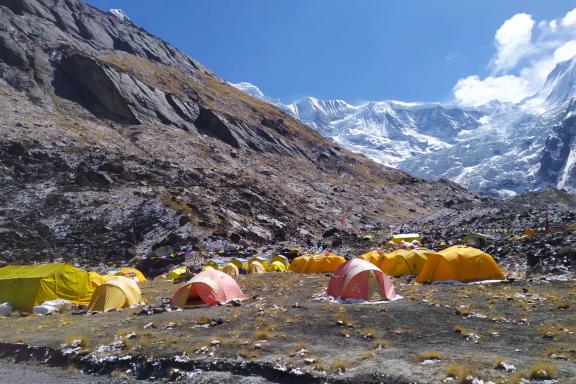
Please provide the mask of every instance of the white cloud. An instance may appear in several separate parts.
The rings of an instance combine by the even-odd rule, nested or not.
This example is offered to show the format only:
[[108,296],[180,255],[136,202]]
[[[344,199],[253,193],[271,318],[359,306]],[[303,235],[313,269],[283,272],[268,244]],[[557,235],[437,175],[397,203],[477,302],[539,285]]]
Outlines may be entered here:
[[530,85],[525,79],[516,76],[508,75],[496,77],[490,76],[482,80],[478,76],[474,75],[459,80],[454,88],[454,94],[460,103],[466,105],[480,105],[496,99],[505,102],[520,102],[530,90]]
[[553,55],[553,59],[556,63],[569,60],[575,56],[576,56],[576,40],[571,40],[559,47],[555,50]]
[[560,62],[568,60],[576,55],[576,8],[563,17],[553,20],[542,20],[537,23],[533,20],[532,16],[524,13],[518,14],[505,21],[495,34],[496,52],[489,65],[490,74],[483,78],[477,75],[472,75],[459,80],[453,90],[454,96],[458,102],[464,105],[480,105],[493,100],[517,102],[535,93],[543,86],[549,73]]
[[574,9],[566,14],[566,15],[562,20],[562,22],[561,22],[563,26],[569,26],[576,25],[576,9]]
[[535,23],[531,15],[523,13],[515,15],[511,18],[505,21],[503,25],[497,31],[495,37],[497,49],[497,53],[493,61],[494,68],[496,72],[502,72],[514,68],[522,58],[528,55],[533,51],[532,38],[532,30]]

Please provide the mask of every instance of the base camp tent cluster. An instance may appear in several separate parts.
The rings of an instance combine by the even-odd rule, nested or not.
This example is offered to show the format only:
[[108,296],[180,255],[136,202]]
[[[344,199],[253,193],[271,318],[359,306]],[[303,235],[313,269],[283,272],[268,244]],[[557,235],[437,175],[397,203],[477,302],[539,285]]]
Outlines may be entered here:
[[[488,254],[468,246],[456,245],[437,252],[424,248],[396,250],[388,254],[381,251],[372,251],[349,261],[332,253],[298,256],[290,263],[286,257],[276,256],[270,260],[257,257],[249,259],[232,259],[228,263],[211,261],[204,266],[203,270],[177,289],[172,298],[172,304],[178,307],[185,308],[201,305],[211,305],[223,304],[233,300],[244,300],[245,296],[233,276],[246,272],[255,273],[292,271],[298,273],[333,273],[327,291],[329,295],[339,299],[392,300],[397,295],[388,276],[416,275],[416,282],[451,281],[469,282],[484,280],[503,280],[504,276],[496,261]],[[94,272],[88,272],[67,264],[40,264],[24,266],[7,266],[0,269],[0,303],[7,302],[15,309],[31,313],[34,307],[51,300],[62,299],[73,303],[87,305],[90,311],[105,311],[126,308],[141,302],[141,293],[138,283],[147,280],[139,270],[125,267],[114,273],[102,275]],[[172,280],[189,277],[189,270],[183,266],[172,270],[166,277]]]
[[500,280],[504,279],[502,271],[492,256],[472,247],[461,245],[456,245],[437,252],[425,248],[405,249],[396,250],[388,254],[381,251],[371,251],[360,256],[358,258],[371,262],[389,276],[407,276],[412,275],[417,276],[417,282],[421,283],[435,281],[453,281],[468,282],[484,280]]
[[233,258],[226,262],[222,260],[213,259],[205,262],[202,271],[210,269],[220,270],[232,276],[236,276],[240,274],[258,274],[268,272],[285,272],[288,268],[290,264],[289,260],[284,256],[278,255],[269,260],[260,256],[256,256],[249,259],[237,258]]

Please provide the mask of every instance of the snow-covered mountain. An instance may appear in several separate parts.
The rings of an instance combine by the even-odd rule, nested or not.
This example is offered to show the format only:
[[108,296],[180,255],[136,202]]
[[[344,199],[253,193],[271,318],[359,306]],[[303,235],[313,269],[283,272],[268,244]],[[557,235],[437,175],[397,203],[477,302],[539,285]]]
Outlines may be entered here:
[[372,102],[356,105],[340,100],[320,100],[309,96],[288,105],[267,97],[255,86],[249,83],[233,84],[238,88],[253,96],[271,102],[338,143],[354,151],[362,153],[374,160],[428,179],[448,178],[478,192],[499,195],[509,195],[552,186],[576,191],[576,58],[560,64],[550,73],[544,86],[538,93],[516,104],[495,101],[478,107],[466,107],[441,103],[408,103],[396,101]]

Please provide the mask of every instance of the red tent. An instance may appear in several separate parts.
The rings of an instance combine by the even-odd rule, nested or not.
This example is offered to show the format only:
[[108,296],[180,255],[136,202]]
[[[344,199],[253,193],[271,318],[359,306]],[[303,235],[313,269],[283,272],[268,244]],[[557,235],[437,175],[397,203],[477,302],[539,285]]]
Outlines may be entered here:
[[202,305],[206,305],[213,306],[219,304],[223,304],[236,299],[242,300],[246,298],[235,280],[229,275],[223,272],[213,269],[209,269],[199,273],[186,283],[180,286],[172,298],[172,305],[182,308],[187,308]]
[[335,298],[346,299],[352,298],[372,301],[391,300],[395,298],[395,290],[390,279],[377,267],[371,263],[362,259],[356,258],[341,265],[334,273],[329,283],[327,293]]

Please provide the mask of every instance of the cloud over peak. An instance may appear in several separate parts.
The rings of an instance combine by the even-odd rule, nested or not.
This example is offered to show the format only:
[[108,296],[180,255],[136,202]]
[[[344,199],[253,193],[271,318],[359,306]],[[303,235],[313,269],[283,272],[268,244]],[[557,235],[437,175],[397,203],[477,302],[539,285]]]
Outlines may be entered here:
[[505,21],[495,34],[495,40],[496,52],[489,65],[490,74],[483,78],[478,75],[471,75],[458,81],[453,90],[454,96],[459,104],[476,106],[495,100],[506,102],[518,102],[539,90],[545,82],[547,76],[557,63],[571,59],[576,55],[576,8],[559,19],[549,20],[542,20],[536,23],[531,15],[524,13],[517,14]]

